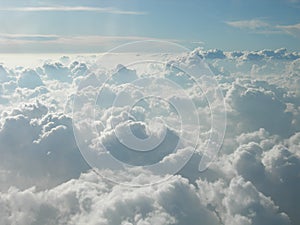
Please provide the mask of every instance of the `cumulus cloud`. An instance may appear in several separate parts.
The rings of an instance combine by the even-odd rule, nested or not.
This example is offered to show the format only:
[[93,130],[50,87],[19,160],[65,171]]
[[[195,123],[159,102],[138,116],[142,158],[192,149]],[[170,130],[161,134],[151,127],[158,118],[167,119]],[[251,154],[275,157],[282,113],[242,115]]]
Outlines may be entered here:
[[9,172],[9,176],[3,182],[2,188],[7,188],[12,185],[21,187],[36,186],[40,188],[44,188],[67,180],[74,177],[79,176],[81,172],[87,170],[89,167],[83,159],[76,145],[72,130],[71,119],[63,115],[49,113],[46,106],[38,102],[39,103],[25,105],[21,108],[15,109],[13,111],[5,113],[5,118],[2,122],[0,133],[1,156],[1,170]]
[[227,185],[224,181],[220,180],[213,183],[209,183],[204,181],[198,181],[199,188],[201,195],[206,200],[206,204],[214,210],[224,222],[224,224],[290,224],[288,216],[284,213],[280,213],[277,206],[272,201],[257,190],[254,185],[240,177],[234,177]]
[[44,68],[45,75],[51,79],[55,79],[64,82],[71,82],[70,76],[70,72],[69,69],[61,64],[56,62],[57,63],[51,64],[53,63],[47,63],[43,65],[43,70]]
[[200,48],[198,49],[193,50],[196,51],[199,56],[204,58],[207,59],[233,59],[247,61],[251,61],[255,60],[259,61],[271,59],[280,60],[295,60],[299,58],[300,58],[300,56],[298,52],[289,52],[287,51],[288,50],[283,48],[274,50],[266,49],[258,51],[237,51],[227,52],[217,49],[209,50],[205,50]]
[[[282,49],[272,50],[227,52],[219,50],[197,49],[185,55],[169,56],[166,65],[150,65],[143,69],[118,63],[109,68],[96,59],[63,57],[59,61],[49,60],[34,68],[10,68],[0,65],[0,156],[0,224],[9,224],[189,224],[297,224],[299,220],[299,181],[300,161],[299,155],[300,129],[299,73],[299,53]],[[200,58],[209,64],[201,70],[216,79],[225,99],[227,114],[227,129],[221,152],[208,169],[200,173],[198,168],[210,135],[218,135],[211,127],[211,119],[223,118],[216,114],[211,118],[211,110],[222,111],[220,101],[207,102],[207,98],[217,95],[210,83],[198,76],[201,87],[196,87],[194,80],[182,71],[176,70],[176,65],[184,65],[194,72]],[[139,184],[147,184],[162,178],[134,166],[165,162],[165,172],[182,159],[188,161],[175,177],[155,185],[134,188],[111,182],[102,177],[113,178],[118,176],[118,171],[126,181],[135,181]],[[131,165],[132,173],[125,171],[91,170],[77,146],[85,142],[96,162],[103,146],[118,160]],[[176,107],[156,99],[143,99],[149,90],[182,109],[187,109],[191,99],[198,109],[181,115],[188,117],[182,125]],[[154,150],[145,153],[131,149],[126,141],[134,137],[146,142],[159,144]],[[200,138],[195,152],[189,161],[187,156],[193,147],[192,143],[195,137]],[[144,78],[153,73],[156,79],[134,83],[138,79]],[[201,132],[197,133],[199,127],[192,118],[198,112]],[[73,125],[79,125],[80,132],[79,139],[75,140],[77,127]],[[130,104],[138,98],[139,102],[130,108]],[[166,79],[172,82],[174,86],[167,85]],[[183,91],[173,88],[178,84]],[[181,133],[181,125],[187,128]],[[157,122],[149,123],[154,117]],[[253,29],[265,24],[255,25]],[[93,124],[95,129],[89,129]],[[176,145],[178,151],[173,151]]]
[[21,73],[20,77],[18,79],[18,86],[22,88],[36,89],[34,88],[41,86],[43,86],[44,85],[41,79],[37,73],[33,70],[25,70],[25,71]]
[[293,224],[297,224],[299,217],[296,212],[299,211],[299,207],[296,203],[299,201],[297,193],[300,184],[299,175],[300,158],[278,143],[268,147],[260,146],[264,143],[259,144],[251,141],[250,143],[242,145],[233,154],[233,164],[238,174],[242,175],[246,180],[251,181],[256,188],[267,196],[270,196],[274,203],[279,206],[281,210],[288,214]]
[[[276,96],[271,92],[263,92],[257,89],[249,87],[249,88],[244,87],[237,84],[233,89],[229,90],[228,95],[229,98],[228,101],[232,101],[231,106],[244,117],[242,123],[246,122],[246,126],[244,130],[248,128],[256,130],[262,127],[273,133],[279,133],[283,135],[290,131],[291,115],[287,113],[285,113],[286,105],[276,98]],[[274,122],[277,117],[278,125]],[[274,115],[274,118],[270,117]],[[249,121],[247,124],[247,119]],[[283,127],[286,126],[286,128]]]
[[6,82],[10,80],[11,79],[9,73],[3,66],[4,65],[0,65],[0,79],[1,83],[4,82]]
[[[88,223],[89,224],[186,224],[193,224],[197,221],[201,221],[206,224],[218,224],[218,219],[215,214],[206,209],[200,200],[196,189],[185,180],[181,178],[175,179],[159,186],[151,186],[139,189],[133,189],[118,185],[107,184],[94,173],[90,172],[81,176],[79,180],[72,180],[47,191],[37,191],[33,188],[22,191],[12,188],[6,193],[0,194],[0,203],[3,207],[1,219],[1,224],[76,224]],[[181,213],[177,213],[179,208],[182,208]]]

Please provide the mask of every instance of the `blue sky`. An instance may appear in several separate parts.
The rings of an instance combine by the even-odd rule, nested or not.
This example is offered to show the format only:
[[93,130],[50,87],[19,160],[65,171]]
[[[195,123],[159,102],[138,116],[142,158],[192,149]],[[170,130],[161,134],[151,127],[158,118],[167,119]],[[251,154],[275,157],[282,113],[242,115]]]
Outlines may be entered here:
[[8,1],[0,0],[0,48],[2,53],[29,52],[98,52],[105,51],[119,44],[131,41],[147,39],[161,39],[175,41],[189,48],[193,48],[199,45],[207,49],[214,48],[225,50],[253,50],[283,48],[300,51],[300,0],[253,0],[249,1],[235,0],[222,0],[216,1],[202,0],[111,0],[105,0],[89,1],[85,0],[51,1]]

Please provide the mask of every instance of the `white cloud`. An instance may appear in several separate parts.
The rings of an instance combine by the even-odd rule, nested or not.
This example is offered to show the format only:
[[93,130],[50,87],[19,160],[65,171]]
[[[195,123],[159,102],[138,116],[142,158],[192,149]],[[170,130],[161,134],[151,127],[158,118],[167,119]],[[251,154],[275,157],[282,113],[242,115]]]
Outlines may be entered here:
[[250,182],[246,182],[242,177],[235,177],[227,184],[221,180],[211,183],[199,180],[198,184],[201,195],[206,200],[206,204],[212,208],[222,220],[224,224],[243,224],[247,225],[272,224],[290,224],[289,219],[287,215],[279,212],[278,207],[268,198],[259,192]]
[[59,36],[57,35],[52,35],[34,34],[16,34],[0,33],[0,39],[3,39],[9,41],[13,40],[17,40],[26,42],[35,41],[46,41],[55,40],[59,38]]
[[38,101],[36,104],[31,104],[25,105],[21,108],[15,109],[10,113],[6,113],[5,119],[1,121],[3,124],[0,130],[0,145],[2,156],[0,170],[9,171],[13,173],[3,181],[2,188],[6,188],[12,185],[18,186],[22,188],[35,185],[41,188],[46,188],[77,176],[83,171],[89,168],[80,154],[74,139],[70,118],[63,115],[48,113],[49,109]]
[[[295,154],[286,148],[279,142],[282,141],[278,136],[271,136],[263,130],[258,131],[260,132],[256,132],[245,134],[239,137],[239,141],[243,141],[246,142],[246,138],[248,143],[240,145],[231,155],[225,159],[231,162],[238,174],[242,176],[245,180],[250,181],[256,188],[259,191],[266,196],[270,196],[274,204],[278,205],[280,209],[288,215],[293,224],[297,224],[299,217],[296,212],[299,211],[299,207],[296,203],[299,201],[297,192],[298,192],[300,182],[299,174],[300,158]],[[291,139],[293,144],[296,138],[293,136]]]
[[4,8],[0,8],[0,11],[6,11],[27,12],[57,12],[62,11],[62,12],[66,11],[73,12],[92,12],[105,13],[113,14],[134,15],[143,15],[147,14],[144,12],[132,11],[128,11],[110,7],[105,8],[101,7],[96,7],[76,6],[42,6],[38,7],[18,7]]
[[[191,225],[198,221],[202,221],[206,224],[218,225],[218,221],[217,217],[203,206],[197,192],[193,186],[189,185],[187,181],[179,177],[158,186],[153,186],[137,189],[132,189],[119,185],[112,185],[107,183],[94,173],[90,172],[91,173],[82,175],[80,179],[70,181],[54,188],[46,191],[39,192],[34,189],[29,189],[22,191],[12,188],[6,193],[0,193],[0,205],[2,205],[1,216],[0,220],[2,224],[56,224],[80,224],[85,223],[93,225],[94,224],[156,224],[160,225],[171,224],[184,224]],[[182,209],[181,213],[177,213],[179,208]]]
[[224,22],[230,26],[243,29],[250,29],[254,30],[262,28],[265,28],[270,26],[269,24],[261,20],[257,19],[254,19],[250,20],[246,20],[230,21]]
[[134,36],[106,36],[96,35],[70,36],[47,34],[10,34],[2,33],[0,36],[0,42],[1,52],[7,53],[8,52],[12,53],[13,52],[19,53],[28,52],[34,53],[37,52],[47,53],[52,52],[58,53],[65,52],[76,53],[78,52],[83,53],[90,52],[94,53],[105,52],[111,49],[116,46],[130,42],[137,41],[148,40],[153,38]]
[[292,136],[286,141],[286,144],[290,151],[291,150],[294,154],[298,155],[299,158],[300,156],[300,152],[298,150],[300,146],[300,132],[299,132],[297,133],[296,133]]
[[[210,50],[206,50],[199,48],[198,48],[194,50],[196,54],[197,54],[201,57],[208,60],[221,59],[229,59],[240,61],[255,61],[255,60],[261,63],[265,61],[272,60],[290,60],[292,61],[297,59],[300,58],[300,56],[298,52],[288,52],[287,49],[283,48],[278,49],[274,50],[266,49],[258,51],[239,51],[227,52],[220,50],[216,49]],[[234,61],[233,63],[235,64],[238,63]]]
[[13,76],[12,78],[9,73],[5,67],[2,66],[4,65],[0,65],[0,82],[3,83],[8,81],[13,80]]
[[[168,70],[178,62],[194,67],[199,55],[220,73],[213,75],[218,81],[226,98],[228,118],[228,127],[223,147],[218,159],[203,174],[198,171],[202,145],[198,146],[199,150],[179,174],[181,175],[159,184],[135,189],[109,182],[92,172],[80,154],[74,138],[70,111],[75,97],[79,98],[78,108],[84,122],[89,123],[85,118],[94,110],[88,103],[98,90],[99,85],[111,75],[97,58],[77,58],[75,63],[71,57],[64,57],[59,64],[57,60],[48,60],[37,68],[8,68],[4,65],[0,67],[0,98],[1,102],[0,109],[0,188],[0,224],[169,224],[194,224],[201,221],[205,224],[291,224],[296,225],[299,220],[299,178],[300,162],[298,149],[300,141],[299,126],[300,105],[297,78],[299,74],[299,52],[291,53],[284,49],[254,51],[226,52],[219,50],[197,50],[187,55],[176,57],[167,56],[169,63],[166,67],[161,67],[155,76],[169,79],[187,88],[189,95],[185,96],[178,91],[160,88],[159,93],[167,93],[170,99],[179,104],[185,106],[190,97],[195,100],[199,109],[202,132],[199,139],[204,140],[210,135],[209,112],[204,93],[199,89],[193,89],[193,82],[181,73]],[[140,158],[129,157],[131,153],[117,140],[114,126],[121,131],[131,128],[137,136],[144,137],[152,133],[159,137],[161,133],[157,126],[150,126],[145,121],[150,114],[149,106],[155,106],[155,101],[144,102],[130,112],[126,111],[126,105],[133,97],[143,97],[143,90],[138,91],[129,83],[141,75],[157,71],[154,64],[141,71],[122,67],[120,73],[103,87],[105,97],[96,109],[97,128],[104,136],[95,138],[89,147],[96,147],[101,142],[110,148],[115,155],[125,155],[130,162],[141,163]],[[166,145],[171,146],[179,136],[178,127],[179,118],[167,110],[167,104],[160,102],[153,112],[165,117],[168,125]],[[144,173],[138,168],[132,174],[122,173],[123,178],[145,184],[158,178],[149,173]],[[179,154],[171,154],[163,159],[172,165],[188,150],[190,135],[181,144]],[[121,91],[126,100],[116,107],[112,107],[112,102]],[[81,126],[84,139],[89,133],[88,127]],[[159,157],[152,153],[146,160],[150,161]],[[106,170],[106,177],[119,175]],[[127,139],[129,135],[125,132],[120,132],[122,138]],[[195,131],[193,124],[190,124],[191,136]],[[213,103],[211,107],[218,109],[219,104]],[[207,87],[206,94],[210,94],[211,90]],[[155,87],[162,87],[153,83]]]
[[53,64],[51,63],[45,63],[43,66],[44,72],[50,80],[51,79],[55,79],[61,82],[70,82],[72,81],[71,77],[71,73],[68,67],[66,67],[62,64],[57,62]]
[[37,87],[42,86],[44,85],[41,79],[37,73],[33,70],[26,70],[22,72],[18,79],[18,85],[19,87],[24,88],[35,89]]
[[278,28],[282,30],[287,33],[292,35],[298,37],[300,36],[300,23],[296,24],[290,25],[281,25],[275,26]]
[[263,128],[273,134],[278,134],[283,137],[288,137],[295,132],[292,125],[293,113],[287,111],[287,104],[283,93],[281,93],[282,90],[275,86],[268,85],[268,83],[256,81],[244,80],[235,81],[227,93],[227,101],[232,108],[233,106],[233,111],[241,116],[239,120],[240,121],[239,125],[243,131],[254,131]]
[[282,25],[278,24],[274,25],[263,21],[258,19],[254,19],[250,20],[246,20],[228,21],[224,22],[228,25],[236,28],[248,30],[256,33],[267,34],[284,34],[292,35],[298,37],[300,36],[300,23],[294,24]]

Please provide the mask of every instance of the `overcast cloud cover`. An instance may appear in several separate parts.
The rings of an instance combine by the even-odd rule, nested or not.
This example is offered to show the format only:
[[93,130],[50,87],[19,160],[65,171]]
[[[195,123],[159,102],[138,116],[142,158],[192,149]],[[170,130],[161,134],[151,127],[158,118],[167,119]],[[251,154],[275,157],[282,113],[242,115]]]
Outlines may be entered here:
[[[299,224],[300,218],[300,84],[300,53],[282,49],[272,50],[224,52],[220,50],[204,50],[199,48],[182,55],[150,55],[154,58],[164,58],[168,63],[164,65],[150,64],[141,70],[118,65],[111,65],[117,72],[105,85],[101,92],[105,98],[97,99],[96,116],[97,134],[88,145],[95,158],[103,146],[116,158],[132,165],[151,164],[164,160],[167,169],[188,154],[194,131],[193,121],[186,121],[187,133],[180,136],[179,115],[166,103],[150,99],[140,102],[130,112],[126,108],[132,99],[143,97],[146,93],[135,88],[134,80],[157,71],[156,76],[168,79],[185,87],[189,93],[188,98],[167,88],[160,91],[167,100],[187,108],[189,98],[196,102],[201,125],[200,144],[187,164],[173,177],[158,184],[135,188],[109,181],[98,174],[109,178],[116,176],[113,171],[95,171],[84,159],[75,140],[72,118],[82,118],[79,128],[86,136],[80,137],[79,143],[90,135],[86,119],[92,113],[90,103],[102,82],[110,77],[111,71],[94,56],[73,58],[65,56],[57,60],[46,60],[38,66],[26,67],[0,65],[0,224],[6,225],[49,224],[120,224],[155,225],[176,224],[180,225],[209,224],[241,225],[245,224],[270,225]],[[211,87],[200,90],[180,71],[172,70],[172,64],[177,63],[192,67],[197,63],[197,58],[202,58],[212,71],[224,96],[227,115],[227,127],[221,152],[205,172],[198,172],[199,162],[204,153],[204,145],[210,132],[209,107],[204,92],[210,93]],[[160,145],[145,158],[141,152],[130,151],[121,143],[128,138],[128,128],[139,138],[151,137],[153,142],[164,138]],[[122,174],[122,178],[146,184],[158,179],[159,174],[146,174],[138,169],[132,173]],[[147,119],[160,115],[166,123],[149,124]],[[219,110],[218,104],[210,104],[215,110]],[[75,116],[71,111],[75,108],[80,108]],[[120,94],[122,99],[112,103]],[[177,144],[179,150],[171,152]]]

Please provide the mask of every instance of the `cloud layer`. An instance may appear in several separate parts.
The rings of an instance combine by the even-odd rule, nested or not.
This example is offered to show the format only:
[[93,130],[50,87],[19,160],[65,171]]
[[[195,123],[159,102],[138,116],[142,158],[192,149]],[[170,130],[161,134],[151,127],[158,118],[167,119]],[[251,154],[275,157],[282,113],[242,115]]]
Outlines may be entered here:
[[[135,54],[125,57],[109,68],[95,56],[73,58],[63,57],[59,60],[46,60],[36,67],[25,68],[18,66],[9,69],[6,65],[0,65],[0,208],[0,224],[137,224],[141,225],[154,224],[271,224],[298,224],[300,206],[299,202],[300,176],[300,91],[300,54],[283,49],[271,50],[231,52],[197,49],[182,55],[148,55],[169,62],[165,64],[148,63],[145,67],[122,66],[126,60],[139,59]],[[207,154],[204,150],[210,135],[217,135],[211,128],[211,109],[217,112],[221,111],[218,101],[208,105],[207,97],[218,93],[202,79],[201,89],[184,72],[174,69],[174,65],[185,65],[189,68],[194,68],[200,56],[208,65],[202,72],[212,71],[211,76],[217,80],[225,100],[227,115],[227,129],[221,152],[208,169],[201,173],[198,170],[200,159]],[[146,173],[136,165],[164,161],[167,170],[186,157],[195,135],[200,141],[192,157],[177,175],[159,184],[137,188],[111,182],[102,177],[117,177],[143,184],[162,179],[163,174]],[[104,146],[117,159],[131,165],[129,173],[107,170],[92,170],[81,153],[75,138],[73,118],[79,118],[81,135],[79,141],[86,142],[96,160]],[[189,111],[188,118],[194,113],[198,113],[201,133],[196,132],[197,127],[193,120],[185,120],[186,133],[180,134],[180,115],[164,99],[186,108],[191,100],[195,103],[196,111]],[[144,153],[130,150],[125,144],[130,137],[129,130],[138,138],[155,143],[163,137],[161,144],[144,158]],[[151,98],[139,102],[128,110],[128,106],[133,100],[145,97],[150,86],[164,97],[163,101]],[[143,85],[133,82],[138,78],[144,78],[154,73],[158,79],[139,89]],[[174,85],[180,85],[181,89],[173,89],[164,82],[164,78],[172,81]],[[91,114],[95,120],[94,130],[89,130]],[[98,99],[99,87],[106,80]],[[157,117],[161,118],[154,123],[148,122]],[[75,106],[77,115],[71,113]],[[171,152],[178,145],[177,152]]]

